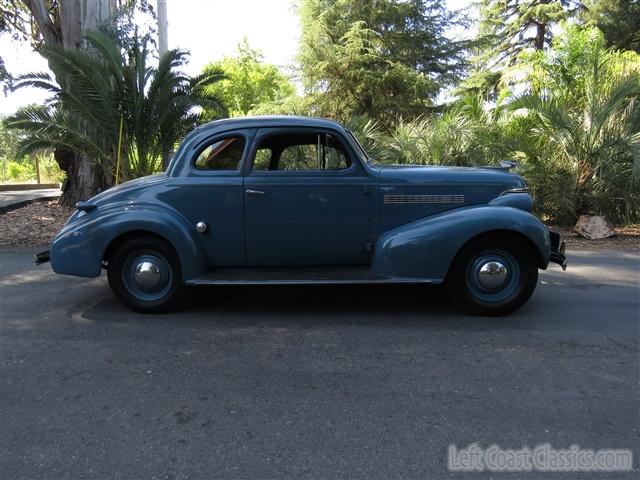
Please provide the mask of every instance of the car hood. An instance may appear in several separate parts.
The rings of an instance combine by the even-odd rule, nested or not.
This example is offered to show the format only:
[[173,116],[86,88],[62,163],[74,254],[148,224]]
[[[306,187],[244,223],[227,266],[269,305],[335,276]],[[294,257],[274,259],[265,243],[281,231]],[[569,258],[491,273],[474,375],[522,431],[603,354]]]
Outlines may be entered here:
[[114,202],[118,202],[138,199],[142,193],[152,186],[156,186],[170,181],[170,177],[168,177],[163,173],[152,175],[128,181],[119,185],[110,188],[98,194],[88,201],[89,204],[102,205]]
[[507,190],[525,187],[525,182],[519,175],[500,169],[486,168],[440,167],[420,166],[389,166],[379,168],[379,183],[383,231],[415,220],[437,214],[447,210],[466,206],[487,204]]
[[437,166],[416,166],[391,165],[380,167],[379,181],[381,185],[387,184],[402,185],[419,185],[463,187],[472,187],[477,186],[489,191],[495,190],[498,194],[507,189],[525,187],[526,184],[520,175],[498,168],[443,167]]

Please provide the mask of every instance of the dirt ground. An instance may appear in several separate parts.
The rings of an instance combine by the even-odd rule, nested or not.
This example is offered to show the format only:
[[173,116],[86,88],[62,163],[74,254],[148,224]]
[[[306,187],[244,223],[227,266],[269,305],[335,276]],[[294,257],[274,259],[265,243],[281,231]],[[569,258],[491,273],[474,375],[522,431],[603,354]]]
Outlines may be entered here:
[[640,224],[636,224],[614,228],[617,232],[616,236],[598,240],[590,240],[579,236],[568,227],[563,227],[549,226],[550,229],[560,232],[567,245],[567,249],[573,248],[578,249],[636,249],[640,248]]
[[[18,209],[0,215],[0,246],[38,246],[47,245],[53,237],[61,228],[73,211],[74,209],[58,205],[56,201],[42,201],[33,203]],[[618,234],[614,237],[601,240],[590,240],[579,237],[569,228],[550,226],[555,230],[560,232],[566,240],[568,248],[595,249],[629,249],[640,248],[640,225],[631,225],[623,227],[616,228]]]
[[47,245],[62,227],[75,209],[58,205],[56,200],[35,202],[0,215],[0,246],[38,246]]

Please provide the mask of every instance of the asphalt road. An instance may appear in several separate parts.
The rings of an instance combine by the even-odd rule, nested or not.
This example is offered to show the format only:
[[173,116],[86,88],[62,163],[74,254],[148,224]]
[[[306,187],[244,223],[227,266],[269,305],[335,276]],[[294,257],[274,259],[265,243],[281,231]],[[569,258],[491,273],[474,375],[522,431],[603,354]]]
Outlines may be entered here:
[[589,475],[553,474],[550,478],[638,478],[639,412],[640,252],[569,252],[570,266],[564,274],[556,265],[541,274],[541,283],[528,305],[508,318],[471,318],[459,313],[438,287],[228,287],[191,291],[185,310],[164,317],[129,313],[112,298],[105,277],[89,280],[54,275],[48,266],[35,267],[30,261],[33,250],[5,250],[0,250],[1,363],[0,470],[1,479],[171,478],[542,478],[541,473],[508,475],[451,473],[447,469],[447,446],[465,447],[473,443],[513,448],[549,443],[556,448],[633,448],[635,472]]

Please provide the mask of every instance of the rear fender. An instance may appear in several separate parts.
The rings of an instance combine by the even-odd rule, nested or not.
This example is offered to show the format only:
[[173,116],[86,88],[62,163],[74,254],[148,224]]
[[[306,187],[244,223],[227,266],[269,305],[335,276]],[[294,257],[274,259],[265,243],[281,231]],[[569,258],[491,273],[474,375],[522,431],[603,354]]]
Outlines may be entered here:
[[381,235],[376,243],[372,265],[372,269],[375,273],[392,277],[403,277],[429,279],[435,283],[442,282],[445,278],[453,260],[460,249],[471,239],[481,234],[493,231],[512,231],[528,238],[538,251],[540,268],[547,268],[550,255],[550,244],[548,231],[542,222],[528,212],[513,207],[485,205],[460,208],[422,219],[400,226]]
[[74,215],[72,219],[54,239],[50,251],[52,268],[56,273],[86,277],[95,277],[99,276],[104,255],[111,242],[121,235],[135,231],[152,233],[164,239],[173,246],[181,262],[184,281],[199,277],[206,270],[205,261],[201,249],[195,240],[196,233],[195,228],[191,227],[183,216],[174,210],[157,204],[143,203],[119,202],[104,208],[100,207],[83,215]]

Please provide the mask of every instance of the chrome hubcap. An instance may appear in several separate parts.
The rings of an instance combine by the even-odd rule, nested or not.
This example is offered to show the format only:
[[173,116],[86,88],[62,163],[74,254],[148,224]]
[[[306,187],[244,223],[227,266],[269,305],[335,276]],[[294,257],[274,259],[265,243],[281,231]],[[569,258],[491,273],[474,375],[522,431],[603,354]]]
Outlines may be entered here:
[[138,263],[135,268],[133,279],[140,289],[150,291],[157,287],[160,283],[162,278],[162,274],[160,266],[148,260],[146,260]]
[[496,290],[503,286],[508,276],[508,269],[503,263],[496,261],[490,261],[480,265],[477,274],[478,283],[484,288],[488,290]]

